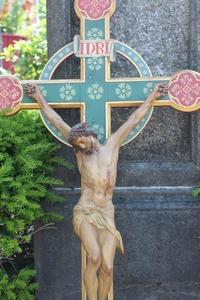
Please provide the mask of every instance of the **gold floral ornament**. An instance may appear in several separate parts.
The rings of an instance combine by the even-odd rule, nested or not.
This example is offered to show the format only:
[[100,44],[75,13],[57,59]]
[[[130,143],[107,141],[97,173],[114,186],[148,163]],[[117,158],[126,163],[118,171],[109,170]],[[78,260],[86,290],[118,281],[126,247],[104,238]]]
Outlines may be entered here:
[[115,1],[109,0],[76,0],[75,5],[76,10],[79,16],[84,17],[87,19],[94,20],[100,19],[103,18],[108,15],[110,16],[114,13],[115,9]]

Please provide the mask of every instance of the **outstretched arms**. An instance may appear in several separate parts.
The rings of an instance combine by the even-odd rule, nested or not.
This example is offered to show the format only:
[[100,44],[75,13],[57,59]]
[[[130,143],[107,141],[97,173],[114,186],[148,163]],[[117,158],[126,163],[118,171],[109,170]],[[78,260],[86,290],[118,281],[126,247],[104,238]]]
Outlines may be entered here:
[[119,127],[119,129],[110,136],[107,141],[107,145],[110,145],[114,147],[120,147],[125,139],[132,130],[143,118],[147,112],[153,105],[154,102],[162,96],[166,95],[168,91],[168,85],[162,84],[157,84],[153,91],[147,99],[137,110],[133,112],[125,123]]
[[70,133],[71,127],[65,123],[61,117],[52,109],[43,97],[37,85],[29,84],[28,83],[25,87],[26,94],[33,99],[39,104],[40,108],[42,111],[46,116],[51,123],[60,131],[65,138],[68,138]]

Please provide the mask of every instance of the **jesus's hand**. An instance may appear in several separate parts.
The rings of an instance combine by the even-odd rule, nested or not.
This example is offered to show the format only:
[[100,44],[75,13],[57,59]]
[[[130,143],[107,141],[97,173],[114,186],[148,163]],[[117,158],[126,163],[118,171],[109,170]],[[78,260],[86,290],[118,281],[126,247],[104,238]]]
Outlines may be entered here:
[[33,99],[40,104],[41,100],[42,100],[42,96],[38,86],[35,84],[26,84],[25,89],[26,95],[31,98]]
[[151,94],[150,97],[152,100],[153,101],[157,100],[161,97],[167,95],[169,88],[169,87],[168,83],[164,83],[160,84],[157,84],[154,88],[154,89]]

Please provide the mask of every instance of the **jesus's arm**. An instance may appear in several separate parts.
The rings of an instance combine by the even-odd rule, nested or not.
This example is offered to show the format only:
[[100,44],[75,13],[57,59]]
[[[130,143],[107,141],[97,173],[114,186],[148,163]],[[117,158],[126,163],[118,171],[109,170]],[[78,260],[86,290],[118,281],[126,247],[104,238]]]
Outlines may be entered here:
[[135,111],[131,114],[127,121],[119,127],[119,129],[114,132],[108,139],[107,141],[107,145],[119,148],[130,133],[138,124],[144,117],[148,110],[152,107],[154,102],[162,96],[166,95],[168,91],[168,86],[164,84],[160,84],[155,87],[153,91],[143,104]]
[[33,99],[39,104],[40,108],[42,111],[46,116],[52,125],[58,129],[62,134],[66,139],[67,137],[68,139],[71,128],[68,124],[65,123],[58,113],[57,113],[51,108],[42,95],[38,87],[38,86],[31,84],[27,84],[25,87],[26,95]]

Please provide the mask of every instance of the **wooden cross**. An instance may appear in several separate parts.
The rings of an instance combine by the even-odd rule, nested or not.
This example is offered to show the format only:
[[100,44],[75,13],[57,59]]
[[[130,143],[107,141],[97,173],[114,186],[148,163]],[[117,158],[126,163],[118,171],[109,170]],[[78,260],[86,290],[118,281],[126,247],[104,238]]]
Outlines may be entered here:
[[[179,72],[172,77],[153,77],[147,64],[141,56],[134,50],[125,44],[116,40],[110,39],[110,19],[116,8],[115,0],[75,0],[75,10],[80,19],[80,37],[76,36],[72,42],[62,48],[53,55],[47,63],[41,75],[39,80],[32,82],[38,84],[43,95],[51,107],[56,108],[80,108],[82,122],[88,122],[97,132],[99,140],[102,144],[111,133],[111,111],[112,107],[133,107],[141,105],[153,89],[155,84],[162,82],[170,82],[169,95],[155,102],[153,106],[171,106],[176,109],[183,111],[193,111],[200,108],[200,74],[192,71],[185,71]],[[22,109],[39,109],[38,104],[28,97],[23,92],[26,81],[20,83],[18,79],[10,76],[0,76],[0,109],[10,109],[7,114],[11,115]],[[58,80],[52,80],[53,73],[62,62],[73,54],[80,57],[80,79]],[[111,78],[111,61],[114,60],[117,53],[127,59],[137,70],[141,77],[129,78]],[[145,116],[124,142],[126,144],[135,138],[147,124],[153,111],[152,107]],[[43,113],[40,114],[45,125],[52,134],[63,143],[68,144],[68,142],[62,135],[48,120]],[[83,264],[82,273],[86,265],[86,257],[83,250],[82,261]],[[82,295],[82,300],[86,299],[85,291],[83,284]],[[108,299],[113,300],[113,292],[111,289]]]

